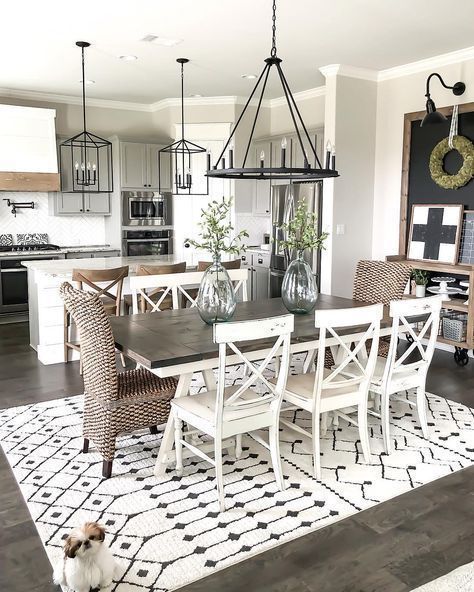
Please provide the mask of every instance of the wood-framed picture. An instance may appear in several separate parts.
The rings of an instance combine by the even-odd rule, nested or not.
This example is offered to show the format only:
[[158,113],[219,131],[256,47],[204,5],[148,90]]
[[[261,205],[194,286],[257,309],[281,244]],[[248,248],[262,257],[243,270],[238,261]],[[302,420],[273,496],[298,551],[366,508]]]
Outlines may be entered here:
[[463,205],[455,204],[414,204],[412,208],[408,246],[407,259],[423,261],[432,261],[451,264],[457,264],[463,218]]
[[474,210],[465,210],[462,230],[459,255],[459,263],[462,264],[474,265]]

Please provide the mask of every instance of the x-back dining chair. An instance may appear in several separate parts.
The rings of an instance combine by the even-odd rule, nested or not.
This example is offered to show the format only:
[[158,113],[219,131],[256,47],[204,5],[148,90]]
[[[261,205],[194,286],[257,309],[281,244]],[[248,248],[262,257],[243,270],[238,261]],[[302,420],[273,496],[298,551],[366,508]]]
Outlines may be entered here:
[[[160,312],[163,301],[171,296],[173,309],[181,308],[180,303],[181,299],[192,308],[196,306],[196,297],[190,290],[200,283],[205,272],[186,272],[160,275],[134,276],[130,277],[130,286],[132,294],[132,309],[134,314],[139,312],[138,302],[140,297],[146,303],[148,312]],[[242,288],[244,300],[247,300],[247,293],[248,269],[230,269],[228,272],[231,280],[235,283],[234,289],[237,291]],[[159,297],[156,301],[151,299],[149,293],[150,290],[156,291],[158,289],[162,290]]]
[[[204,392],[195,395],[173,399],[172,405],[175,427],[176,467],[179,476],[183,474],[183,447],[215,466],[217,487],[220,511],[225,511],[223,482],[222,449],[227,447],[224,440],[257,430],[269,428],[269,439],[268,443],[257,434],[252,434],[255,439],[269,449],[276,481],[280,490],[284,490],[284,484],[279,451],[279,418],[281,402],[287,378],[289,365],[290,337],[294,327],[294,318],[291,314],[276,317],[256,320],[215,324],[213,328],[213,340],[219,347],[219,358],[217,390]],[[251,362],[236,344],[243,341],[247,342],[262,339],[274,340],[264,360],[258,363]],[[226,368],[229,354],[234,358],[232,365],[236,364],[235,357],[249,369],[249,375],[244,378],[240,386],[225,387]],[[198,433],[205,433],[214,439],[214,458],[209,457],[188,439]],[[265,377],[265,371],[270,363],[282,349],[282,358],[278,378],[273,384]],[[265,392],[260,393],[250,388],[257,382],[264,386]],[[182,421],[196,429],[183,432]],[[240,456],[236,443],[236,457]]]
[[[186,261],[173,264],[153,265],[145,265],[143,264],[138,267],[136,275],[139,276],[160,275],[186,272]],[[132,307],[132,295],[127,293],[124,297],[124,303],[126,314],[129,314],[129,312]],[[151,290],[148,290],[148,297],[155,302],[161,297],[161,289]],[[171,296],[166,297],[168,298],[163,299],[160,306],[161,310],[172,308]],[[140,312],[147,312],[147,302],[141,298],[139,300],[139,306]]]
[[[303,409],[312,414],[312,433],[299,426],[282,418],[281,423],[312,439],[314,476],[321,480],[320,443],[320,416],[326,412],[337,411],[339,416],[358,426],[361,445],[365,461],[370,463],[370,449],[367,425],[367,414],[369,385],[375,367],[380,331],[380,323],[383,316],[383,304],[336,310],[316,310],[315,315],[315,326],[319,331],[319,345],[317,357],[316,371],[288,377],[284,399],[290,406],[285,409]],[[325,349],[330,344],[339,346],[337,362],[331,369],[325,368]],[[345,376],[344,371],[351,362],[360,370],[357,376]],[[342,410],[355,406],[357,410],[357,421],[345,414]],[[359,333],[357,338],[344,337],[340,331],[343,327],[347,335]],[[370,342],[369,355],[358,356]],[[365,332],[360,335],[360,326],[367,326]],[[346,330],[351,327],[355,328],[353,332]]]
[[[442,303],[442,297],[437,295],[424,298],[397,300],[390,303],[390,315],[392,319],[392,327],[389,352],[387,358],[379,356],[376,361],[374,373],[371,381],[370,390],[381,398],[381,416],[382,430],[385,450],[388,455],[391,451],[390,430],[390,398],[395,399],[411,406],[416,407],[421,428],[424,437],[429,438],[426,408],[426,379],[433,355],[438,332],[440,314]],[[411,336],[412,341],[404,352],[397,356],[398,352],[398,340],[403,333]],[[416,402],[410,400],[405,397],[395,396],[401,392],[411,390],[416,388]],[[348,375],[358,374],[358,370],[352,363],[347,369]],[[416,320],[419,328],[415,331],[412,326]]]
[[[72,281],[76,283],[81,290],[86,286],[88,290],[96,294],[101,301],[107,314],[114,316],[119,316],[120,312],[122,296],[123,281],[128,276],[129,270],[128,265],[123,267],[108,269],[74,269],[72,272]],[[69,360],[68,350],[71,349],[80,352],[81,348],[80,343],[72,342],[70,338],[71,316],[66,306],[64,309],[64,354],[66,364]],[[121,359],[123,366],[125,366],[125,361],[122,354]],[[81,374],[82,372],[82,361],[81,363]]]

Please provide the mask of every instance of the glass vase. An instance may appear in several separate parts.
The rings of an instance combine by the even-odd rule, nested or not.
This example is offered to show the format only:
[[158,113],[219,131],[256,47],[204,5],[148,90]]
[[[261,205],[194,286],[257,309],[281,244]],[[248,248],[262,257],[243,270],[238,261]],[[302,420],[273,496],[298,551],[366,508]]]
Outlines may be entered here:
[[217,322],[224,322],[230,319],[234,313],[236,306],[236,296],[232,282],[227,271],[222,265],[219,257],[216,257],[213,262],[204,273],[199,289],[197,300],[197,307],[202,320],[208,324],[213,324]]
[[314,309],[317,298],[317,288],[315,278],[310,266],[304,259],[304,251],[299,251],[297,257],[289,265],[285,273],[282,285],[282,299],[285,306],[289,311],[295,314],[306,314],[310,312]]

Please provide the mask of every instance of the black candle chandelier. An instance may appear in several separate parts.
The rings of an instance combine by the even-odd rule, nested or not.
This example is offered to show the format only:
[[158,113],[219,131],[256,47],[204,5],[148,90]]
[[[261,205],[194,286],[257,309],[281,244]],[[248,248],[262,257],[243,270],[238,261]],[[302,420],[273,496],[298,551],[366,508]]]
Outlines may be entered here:
[[[163,169],[163,161],[164,155],[171,154],[171,167],[173,182],[174,194],[199,195],[208,195],[209,191],[209,182],[206,176],[206,191],[203,193],[197,193],[192,190],[193,184],[191,160],[191,156],[201,153],[206,153],[206,148],[200,146],[190,141],[185,139],[184,97],[184,64],[188,63],[190,59],[184,58],[178,58],[176,61],[180,64],[181,68],[181,138],[168,146],[159,151],[160,188],[161,192],[161,172]],[[210,154],[207,152],[207,168],[210,168]]]
[[[323,168],[316,152],[316,147],[311,140],[291,91],[289,85],[281,67],[282,60],[277,56],[276,39],[276,0],[273,0],[272,29],[272,44],[270,56],[264,60],[265,65],[237,121],[235,126],[216,163],[207,173],[207,177],[237,179],[255,179],[259,180],[278,179],[289,180],[297,182],[311,182],[339,176],[335,166],[335,159]],[[283,90],[297,137],[297,141],[301,149],[303,161],[295,167],[286,153],[286,142],[282,141],[280,166],[267,166],[264,153],[260,155],[259,167],[246,167],[254,132],[259,115],[270,71],[273,66],[276,68]],[[231,142],[243,118],[261,83],[261,89],[254,118],[245,151],[242,166],[238,168],[234,167],[234,154]],[[225,153],[229,146],[228,161],[229,167],[226,168]]]
[[435,72],[429,75],[426,82],[426,114],[420,124],[422,126],[426,124],[441,123],[446,122],[447,118],[443,114],[436,110],[435,102],[431,99],[430,90],[430,82],[433,77],[437,77],[444,88],[451,90],[455,96],[461,96],[465,91],[465,84],[462,82],[456,82],[452,87],[446,84],[440,74]]
[[85,87],[86,83],[84,50],[91,44],[84,41],[77,41],[75,45],[81,48],[82,64],[82,106],[83,130],[76,135],[64,141],[60,146],[61,191],[71,193],[82,193],[86,192],[101,193],[108,193],[113,191],[113,179],[112,146],[111,142],[87,131],[86,122],[86,106]]

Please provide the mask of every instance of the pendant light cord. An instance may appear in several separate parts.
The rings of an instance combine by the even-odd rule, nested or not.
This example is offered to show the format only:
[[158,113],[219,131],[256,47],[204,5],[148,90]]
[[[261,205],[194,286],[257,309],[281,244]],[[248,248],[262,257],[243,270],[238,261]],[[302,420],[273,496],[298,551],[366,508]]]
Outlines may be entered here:
[[83,118],[83,130],[85,133],[86,129],[86,116],[85,95],[85,56],[84,47],[81,48],[82,58],[82,96]]
[[276,0],[273,0],[273,4],[272,11],[273,9],[272,20],[272,40],[271,57],[275,57],[277,53],[276,42]]
[[182,140],[184,140],[184,65],[185,64],[181,63],[181,122],[182,136]]

